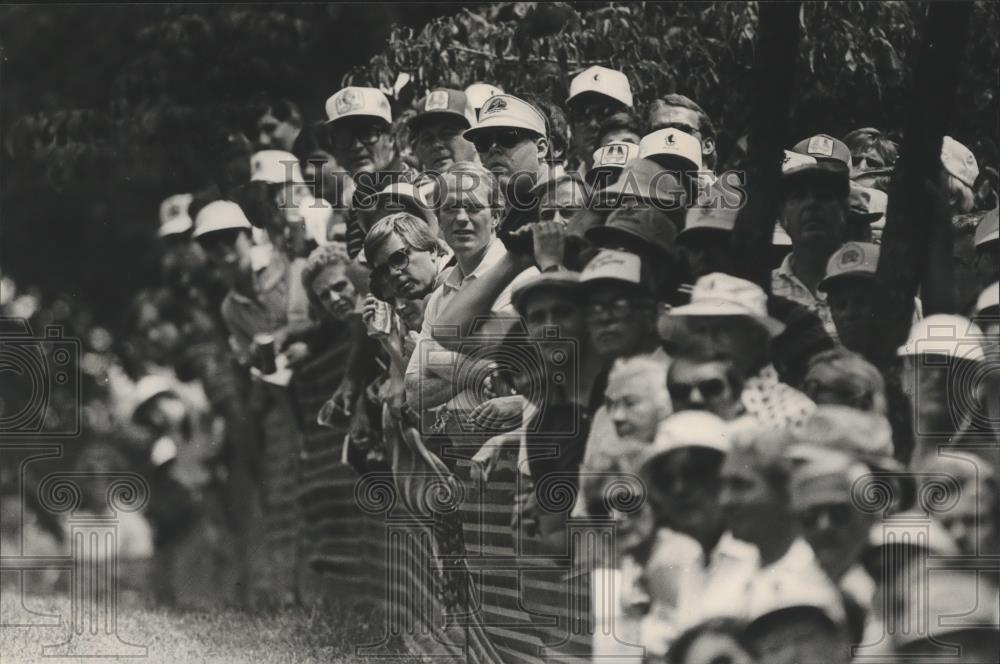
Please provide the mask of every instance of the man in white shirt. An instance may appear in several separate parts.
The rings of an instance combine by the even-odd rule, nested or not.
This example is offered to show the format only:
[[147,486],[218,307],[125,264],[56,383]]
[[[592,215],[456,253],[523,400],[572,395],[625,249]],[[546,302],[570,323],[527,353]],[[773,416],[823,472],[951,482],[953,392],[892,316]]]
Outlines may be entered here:
[[[485,364],[465,357],[454,350],[470,339],[469,331],[451,325],[439,326],[439,317],[458,292],[497,265],[508,252],[496,234],[504,204],[503,194],[495,177],[480,165],[469,162],[458,162],[448,168],[440,179],[438,196],[441,237],[454,253],[456,265],[443,273],[441,285],[432,293],[426,305],[420,343],[411,358],[406,373],[407,401],[414,410],[421,412],[441,406],[472,385],[462,386],[460,375],[481,375],[476,369]],[[514,314],[510,292],[520,281],[537,273],[537,269],[528,266],[495,299],[491,308],[492,319],[507,317],[508,323],[493,319],[474,331],[481,335],[503,334]],[[470,409],[478,404],[473,400],[464,404]]]

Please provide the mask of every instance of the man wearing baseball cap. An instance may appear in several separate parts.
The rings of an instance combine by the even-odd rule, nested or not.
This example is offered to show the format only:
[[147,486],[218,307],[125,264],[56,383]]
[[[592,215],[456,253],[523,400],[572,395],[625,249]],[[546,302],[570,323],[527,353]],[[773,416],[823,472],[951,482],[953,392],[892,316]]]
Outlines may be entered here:
[[897,349],[897,354],[903,358],[902,387],[910,399],[912,421],[915,443],[913,463],[917,465],[923,458],[934,454],[937,445],[965,432],[977,420],[983,417],[980,392],[983,387],[979,369],[986,360],[982,345],[983,333],[979,327],[964,317],[947,314],[935,314],[916,322],[912,327],[907,341]]
[[748,414],[763,425],[777,428],[800,427],[815,408],[813,402],[800,392],[781,381],[772,362],[772,341],[785,330],[785,324],[768,314],[766,293],[754,283],[723,273],[712,273],[698,279],[692,290],[690,304],[674,308],[669,312],[671,317],[679,317],[684,333],[710,340],[714,352],[731,359],[745,380],[741,401]]
[[433,89],[415,103],[414,108],[416,113],[408,122],[413,151],[424,171],[442,172],[451,164],[460,161],[478,161],[478,155],[473,145],[462,134],[476,122],[475,113],[470,107],[466,94],[460,90],[442,89]]
[[818,284],[824,278],[828,259],[846,241],[849,191],[850,152],[844,143],[828,135],[820,134],[801,141],[790,151],[786,151],[782,168],[783,196],[781,224],[791,237],[792,250],[772,273],[772,293],[803,304],[819,316],[829,334],[836,335],[835,327],[824,294],[818,290]]
[[579,165],[580,173],[586,172],[591,166],[592,151],[598,147],[598,132],[601,124],[610,116],[633,107],[633,99],[630,84],[626,75],[619,71],[600,66],[592,66],[577,74],[570,83],[569,95],[566,101],[571,127],[572,140],[571,153]]
[[489,98],[481,110],[476,124],[464,132],[464,137],[473,143],[484,166],[496,176],[510,204],[524,203],[528,200],[526,195],[536,184],[547,179],[548,168],[545,160],[549,153],[548,131],[545,117],[541,111],[522,99],[509,94],[498,94]]
[[716,136],[714,126],[708,115],[696,102],[681,94],[670,94],[661,99],[657,99],[650,103],[646,112],[647,120],[647,134],[670,128],[679,130],[696,138],[701,143],[701,165],[708,171],[714,171],[716,164]]

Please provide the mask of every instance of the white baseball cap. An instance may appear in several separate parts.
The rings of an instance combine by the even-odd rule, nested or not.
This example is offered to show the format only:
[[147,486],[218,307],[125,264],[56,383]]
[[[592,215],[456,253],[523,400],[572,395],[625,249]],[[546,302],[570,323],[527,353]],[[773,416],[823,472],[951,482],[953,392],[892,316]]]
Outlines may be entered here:
[[474,136],[484,130],[496,128],[518,128],[532,131],[542,136],[547,136],[547,129],[545,117],[537,108],[525,101],[512,95],[498,94],[488,99],[480,111],[476,125],[464,132],[464,137],[470,140],[474,140]]
[[224,230],[237,229],[244,229],[251,231],[253,227],[238,204],[229,201],[219,200],[208,204],[199,211],[195,218],[195,226],[192,238],[196,239],[208,233]]
[[760,324],[774,337],[780,335],[785,329],[784,323],[768,315],[767,310],[767,296],[761,287],[752,282],[719,272],[699,277],[692,290],[690,303],[673,309],[668,313],[673,316],[744,316],[752,318]]
[[650,471],[650,465],[657,459],[673,451],[686,448],[701,448],[714,450],[727,455],[732,447],[730,427],[725,421],[716,415],[705,411],[690,410],[674,413],[660,423],[653,443],[643,454],[639,467],[640,473],[648,475]]
[[260,181],[275,184],[282,184],[287,182],[303,184],[305,183],[297,157],[292,153],[281,150],[263,150],[255,153],[251,156],[251,176],[250,181]]
[[588,262],[581,272],[579,280],[581,284],[599,280],[609,280],[623,282],[641,287],[644,283],[642,277],[642,261],[638,255],[621,250],[609,249],[603,249]]
[[584,93],[595,93],[611,98],[629,107],[633,107],[633,96],[628,78],[623,72],[600,66],[592,66],[576,75],[571,82],[567,102]]
[[991,210],[987,211],[978,224],[975,233],[975,246],[978,247],[989,242],[1000,239],[1000,208],[994,208]]
[[185,233],[193,227],[193,222],[188,212],[189,206],[193,199],[192,193],[171,195],[161,203],[159,211],[160,225],[158,231],[158,237],[162,238],[167,236]]
[[709,205],[688,208],[684,229],[678,235],[678,239],[693,236],[695,231],[707,229],[728,232],[732,232],[735,226],[735,222],[739,211],[733,208],[722,207],[717,205]]
[[979,169],[977,161],[974,155],[966,146],[949,136],[943,136],[941,158],[942,164],[946,171],[971,188],[975,186],[975,182],[979,175]]
[[818,286],[819,290],[825,291],[833,280],[847,276],[874,278],[879,260],[880,249],[878,245],[872,243],[858,242],[848,242],[832,254],[827,264],[825,276]]
[[701,142],[693,136],[675,128],[666,128],[651,133],[642,138],[639,147],[639,158],[651,158],[655,160],[667,158],[680,160],[695,170],[702,170]]
[[477,117],[479,111],[488,99],[496,95],[504,93],[500,87],[485,83],[474,83],[465,88],[465,93],[469,107],[473,110]]
[[934,314],[915,323],[912,327],[906,343],[897,349],[897,356],[914,356],[932,354],[979,362],[984,361],[985,357],[980,341],[984,336],[979,327],[965,317],[949,314]]
[[388,100],[384,93],[376,88],[351,86],[342,89],[327,99],[325,106],[329,124],[346,118],[355,116],[380,118],[391,125],[392,121],[391,107]]

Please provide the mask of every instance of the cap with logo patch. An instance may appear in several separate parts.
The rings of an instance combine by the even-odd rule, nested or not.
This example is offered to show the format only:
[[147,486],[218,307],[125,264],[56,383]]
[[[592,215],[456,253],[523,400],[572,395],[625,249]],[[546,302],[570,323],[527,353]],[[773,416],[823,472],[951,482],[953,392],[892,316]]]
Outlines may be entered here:
[[600,66],[592,66],[576,75],[571,81],[567,103],[586,93],[602,95],[623,104],[628,107],[633,107],[633,97],[629,80],[623,72]]
[[630,163],[639,157],[639,146],[633,143],[622,141],[615,141],[598,148],[593,154],[593,165],[586,175],[585,180],[591,184],[595,184],[602,175],[610,179],[603,182],[608,182],[613,175],[619,173]]
[[475,136],[488,130],[512,128],[529,130],[541,136],[547,136],[547,129],[545,117],[537,108],[525,101],[512,95],[498,94],[488,99],[480,111],[477,123],[471,128],[465,131],[464,136],[469,140],[475,140]]
[[851,152],[845,143],[827,134],[819,134],[799,142],[793,147],[792,152],[812,157],[819,162],[829,162],[840,165],[849,171],[851,162]]
[[410,131],[416,131],[424,121],[436,118],[454,118],[462,122],[467,130],[475,124],[475,112],[469,105],[466,93],[460,90],[444,89],[434,89],[414,104],[415,115],[409,120]]
[[972,189],[979,175],[979,169],[977,161],[974,155],[966,146],[949,136],[943,136],[941,159],[943,166],[947,172]]
[[384,93],[375,88],[351,86],[344,88],[327,99],[325,106],[329,124],[351,117],[369,117],[381,119],[387,123],[392,123],[392,116],[390,104]]
[[503,90],[497,86],[484,83],[473,83],[464,90],[468,104],[473,113],[473,117],[477,117],[480,110],[487,100],[495,95],[502,94]]
[[171,235],[184,234],[193,227],[193,222],[189,214],[188,210],[193,198],[191,193],[171,195],[161,203],[159,211],[160,225],[158,231],[158,237],[163,238]]
[[668,167],[675,165],[680,165],[686,169],[701,170],[702,162],[701,142],[693,136],[675,128],[665,128],[651,133],[642,138],[640,145],[640,158],[651,158]]
[[305,183],[297,157],[290,152],[279,150],[263,150],[252,154],[251,159],[251,182],[260,181],[272,184],[294,183],[301,184]]
[[833,253],[827,263],[825,278],[818,284],[818,289],[822,291],[828,290],[830,284],[846,277],[861,277],[873,279],[876,273],[880,250],[879,246],[873,243],[855,242],[849,242]]
[[648,293],[653,293],[653,288],[651,276],[644,267],[642,259],[634,253],[615,249],[603,249],[589,261],[580,274],[580,287],[589,290],[590,285],[598,281],[612,281],[630,285]]

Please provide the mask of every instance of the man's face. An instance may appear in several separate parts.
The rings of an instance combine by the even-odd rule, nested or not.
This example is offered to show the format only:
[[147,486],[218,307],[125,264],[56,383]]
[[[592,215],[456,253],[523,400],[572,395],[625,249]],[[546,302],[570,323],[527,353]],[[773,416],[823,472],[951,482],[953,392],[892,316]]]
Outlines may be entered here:
[[902,388],[910,399],[915,433],[944,433],[954,429],[951,406],[955,397],[948,392],[954,369],[949,358],[937,355],[917,355],[904,358],[902,377]]
[[571,127],[572,152],[589,166],[592,159],[593,152],[599,147],[597,133],[601,122],[616,112],[623,110],[624,106],[619,102],[603,95],[595,94],[584,94],[569,103],[569,119]]
[[606,358],[627,357],[636,354],[655,331],[656,319],[652,302],[644,300],[637,295],[634,289],[625,284],[611,283],[597,283],[587,294],[586,309],[588,328],[595,351]]
[[357,298],[357,293],[343,266],[339,265],[330,265],[322,270],[314,279],[311,285],[312,292],[318,298],[326,312],[336,320],[344,320],[354,312]]
[[731,235],[728,231],[713,229],[700,229],[686,234],[682,237],[682,243],[694,278],[717,272],[724,272],[735,264],[732,247]]
[[409,246],[393,232],[377,249],[372,261],[373,275],[377,273],[384,276],[384,282],[397,297],[407,300],[420,299],[432,291],[437,273],[437,266],[432,252],[417,250]]
[[719,354],[731,359],[739,366],[743,366],[752,358],[758,357],[762,352],[758,346],[763,336],[757,324],[752,319],[742,316],[684,316],[683,319],[684,333],[701,338],[706,342],[713,354]]
[[619,438],[647,443],[651,443],[655,437],[658,425],[669,409],[669,402],[666,397],[663,385],[656,384],[654,373],[639,374],[632,373],[614,376],[609,382],[605,392],[605,406]]
[[795,506],[798,520],[802,528],[803,535],[814,551],[820,565],[832,579],[838,579],[856,563],[867,546],[870,520],[852,504],[850,496],[846,493],[837,500],[833,500],[828,497],[821,500],[813,500],[807,496],[804,500],[796,501]]
[[300,126],[287,120],[283,121],[276,118],[270,108],[257,120],[257,140],[256,149],[260,150],[267,149],[274,149],[290,151],[300,131]]
[[844,243],[846,231],[846,203],[833,178],[800,174],[787,182],[782,216],[786,230],[791,238],[793,248],[809,246],[827,250],[831,253]]
[[496,175],[502,187],[507,188],[515,174],[528,174],[519,175],[518,179],[528,177],[533,183],[539,170],[539,139],[529,132],[514,128],[498,128],[480,132],[475,138],[473,142],[484,166]]
[[440,235],[456,255],[473,255],[484,250],[494,238],[497,215],[490,199],[490,183],[483,181],[474,181],[470,174],[458,174],[443,179],[444,193],[439,217]]
[[736,538],[754,544],[760,541],[777,527],[775,520],[785,514],[787,506],[781,497],[777,495],[768,484],[763,474],[751,466],[743,455],[736,453],[728,456],[721,471],[722,483],[720,501],[729,529]]
[[692,410],[706,410],[726,420],[734,419],[740,412],[739,394],[734,393],[728,377],[728,363],[723,361],[711,361],[703,362],[685,358],[676,358],[672,364],[668,376],[668,390],[675,411]]
[[217,231],[202,236],[198,241],[204,251],[212,279],[230,289],[252,272],[252,267],[250,251],[252,245],[248,233],[244,231]]
[[341,120],[329,127],[330,141],[336,161],[345,167],[353,178],[360,173],[375,173],[383,171],[389,167],[395,156],[395,144],[388,124],[381,119],[358,117]]
[[545,343],[545,339],[552,339],[547,335],[550,328],[557,328],[558,334],[554,339],[570,342],[576,350],[578,356],[569,358],[569,363],[578,364],[580,360],[581,342],[585,339],[586,329],[581,307],[561,289],[539,288],[525,296],[522,306],[522,316],[529,335],[533,339],[542,341],[539,345],[546,366],[560,370],[564,368],[567,360],[562,356],[568,347],[565,343]]
[[719,472],[723,456],[717,451],[699,448],[681,448],[664,455],[654,462],[650,473],[653,483],[652,500],[656,502],[655,509],[662,517],[665,524],[677,531],[700,540],[708,538],[721,532],[725,526],[723,514],[719,502],[720,479]]
[[715,148],[714,139],[704,136],[697,112],[688,108],[661,104],[656,106],[649,115],[650,132],[668,128],[674,128],[689,134],[699,140],[702,146],[703,163],[709,163],[710,155],[714,154]]
[[585,205],[585,195],[582,188],[578,182],[568,178],[562,180],[553,188],[547,190],[543,193],[539,202],[539,221],[559,221],[565,224]]
[[865,350],[873,335],[875,294],[872,279],[844,277],[830,284],[827,291],[827,299],[840,341],[849,349],[859,351]]
[[442,173],[450,165],[459,161],[477,161],[477,153],[473,144],[462,136],[466,126],[456,118],[425,119],[413,137],[413,149],[423,169]]
[[[599,136],[596,142],[595,150],[600,147],[607,145],[613,142],[622,142],[631,143],[637,145],[641,142],[641,136],[633,130],[626,128],[613,129]],[[591,152],[591,158],[594,156]]]

